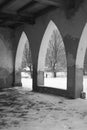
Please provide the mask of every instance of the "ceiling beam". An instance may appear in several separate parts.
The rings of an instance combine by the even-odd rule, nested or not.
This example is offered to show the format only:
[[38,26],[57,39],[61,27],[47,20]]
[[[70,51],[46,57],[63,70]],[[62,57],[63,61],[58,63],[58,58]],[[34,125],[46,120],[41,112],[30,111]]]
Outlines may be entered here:
[[28,8],[30,8],[34,6],[34,5],[38,3],[37,1],[32,1],[28,3],[16,11],[19,13],[20,13]]
[[15,0],[6,0],[1,4],[0,5],[0,10],[1,10],[5,7],[13,2]]
[[34,16],[36,18],[46,14],[49,12],[54,10],[58,8],[54,6],[49,6],[35,13]]
[[23,23],[15,23],[13,24],[7,25],[8,27],[14,29],[18,27],[23,25]]
[[0,22],[0,27],[8,27],[13,29],[18,27],[22,25],[24,25],[24,23],[17,21],[19,22],[11,21],[13,22],[9,24],[8,22],[10,21],[7,21],[3,20],[3,22]]
[[36,1],[43,4],[48,5],[59,7],[61,4],[61,0],[55,0],[57,1],[51,0],[34,0]]
[[27,17],[23,16],[16,14],[18,15],[14,14],[8,14],[0,12],[0,19],[3,20],[8,21],[12,21],[16,22],[25,23],[34,24],[35,22],[35,21],[34,17],[31,17],[31,15]]

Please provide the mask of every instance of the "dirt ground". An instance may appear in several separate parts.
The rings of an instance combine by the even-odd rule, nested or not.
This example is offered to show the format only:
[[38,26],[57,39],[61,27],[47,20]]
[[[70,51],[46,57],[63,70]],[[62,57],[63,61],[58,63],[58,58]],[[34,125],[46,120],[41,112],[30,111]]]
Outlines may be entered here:
[[17,88],[5,89],[1,91],[3,92],[0,92],[0,130],[87,130],[87,99],[78,99],[72,100],[57,96],[44,94],[37,93],[31,92],[27,89],[21,88],[15,87]]

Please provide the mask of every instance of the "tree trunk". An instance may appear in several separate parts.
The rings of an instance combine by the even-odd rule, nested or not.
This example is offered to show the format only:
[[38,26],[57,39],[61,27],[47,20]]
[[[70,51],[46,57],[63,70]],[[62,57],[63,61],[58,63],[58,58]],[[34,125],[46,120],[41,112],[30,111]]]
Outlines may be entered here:
[[56,75],[56,72],[53,72],[53,76],[55,79]]
[[56,63],[54,63],[53,68],[53,75],[54,79],[56,76],[56,72],[55,67]]

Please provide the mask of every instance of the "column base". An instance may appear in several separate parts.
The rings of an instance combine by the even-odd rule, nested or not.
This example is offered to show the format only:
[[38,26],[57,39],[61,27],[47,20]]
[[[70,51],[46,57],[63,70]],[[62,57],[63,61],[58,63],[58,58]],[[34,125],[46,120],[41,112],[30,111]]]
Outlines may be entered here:
[[14,83],[11,85],[15,87],[16,86],[20,86],[21,88],[22,84],[23,83]]

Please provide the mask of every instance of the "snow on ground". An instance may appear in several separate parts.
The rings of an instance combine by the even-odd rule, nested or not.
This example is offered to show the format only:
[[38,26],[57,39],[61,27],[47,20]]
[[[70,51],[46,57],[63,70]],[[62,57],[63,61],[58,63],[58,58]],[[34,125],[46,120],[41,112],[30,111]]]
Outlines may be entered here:
[[66,90],[67,88],[67,78],[65,77],[59,77],[57,78],[44,78],[44,86],[56,88],[62,89]]
[[[49,87],[61,89],[67,90],[67,78],[63,76],[64,77],[50,78],[44,78],[44,86]],[[28,88],[31,90],[32,90],[32,79],[30,78],[24,78],[24,76],[21,80],[22,84],[23,87]],[[87,92],[87,76],[84,76],[83,81],[83,90],[86,94]],[[43,86],[42,85],[42,87],[43,87]]]
[[29,88],[29,90],[32,90],[32,79],[30,78],[21,78],[22,86],[24,88]]
[[83,81],[83,91],[87,93],[87,76],[84,76]]
[[6,89],[1,92],[0,93],[0,130],[87,130],[87,100],[81,99],[77,99],[73,100],[64,98],[62,97],[44,94],[37,93],[31,92],[23,88],[18,87],[16,88]]

